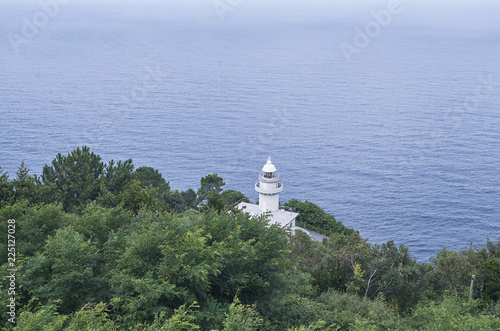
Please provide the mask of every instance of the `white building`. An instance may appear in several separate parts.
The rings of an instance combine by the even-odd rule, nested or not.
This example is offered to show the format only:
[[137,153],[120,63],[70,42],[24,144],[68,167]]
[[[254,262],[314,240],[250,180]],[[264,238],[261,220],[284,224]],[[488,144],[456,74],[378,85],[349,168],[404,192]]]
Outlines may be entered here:
[[237,205],[237,208],[254,216],[268,215],[269,223],[272,224],[278,224],[283,227],[289,227],[292,233],[296,231],[295,220],[299,214],[291,211],[287,211],[284,207],[279,210],[279,194],[283,189],[283,183],[281,182],[275,166],[271,161],[271,157],[269,157],[267,162],[263,167],[258,180],[255,185],[255,189],[259,194],[259,203],[258,205],[250,203],[242,202]]

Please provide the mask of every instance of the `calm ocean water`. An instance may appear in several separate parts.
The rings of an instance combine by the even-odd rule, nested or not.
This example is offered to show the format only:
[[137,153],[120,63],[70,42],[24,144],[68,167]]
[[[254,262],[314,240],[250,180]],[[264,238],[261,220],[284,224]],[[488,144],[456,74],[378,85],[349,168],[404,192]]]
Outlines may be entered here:
[[[423,262],[443,248],[460,249],[471,241],[482,247],[488,237],[500,240],[500,6],[494,2],[419,2],[402,0],[398,8],[389,8],[389,1],[367,1],[349,5],[340,1],[272,2],[200,0],[180,4],[169,2],[102,2],[62,1],[44,9],[38,2],[1,1],[0,7],[0,165],[13,176],[23,159],[36,174],[60,152],[65,153],[87,144],[106,161],[132,158],[135,165],[157,167],[174,189],[198,188],[200,178],[215,171],[226,180],[226,188],[240,190],[254,201],[258,198],[253,186],[269,154],[285,182],[281,202],[294,198],[312,201],[374,243],[390,240],[410,246],[410,253]],[[391,9],[393,13],[376,23],[373,13]],[[347,59],[341,46],[355,48]],[[368,29],[367,40],[358,34]]]

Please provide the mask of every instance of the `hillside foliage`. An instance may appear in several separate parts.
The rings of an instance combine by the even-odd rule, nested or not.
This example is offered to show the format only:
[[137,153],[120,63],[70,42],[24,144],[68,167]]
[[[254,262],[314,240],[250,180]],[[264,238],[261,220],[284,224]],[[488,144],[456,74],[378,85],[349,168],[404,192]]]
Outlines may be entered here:
[[[300,225],[321,231],[329,236],[317,243],[298,230],[295,236],[276,225],[269,226],[265,218],[255,218],[234,209],[236,202],[249,200],[239,191],[223,190],[224,180],[216,174],[202,177],[199,188],[173,192],[158,170],[147,167],[135,169],[132,160],[104,163],[98,156],[84,146],[66,155],[59,154],[50,165],[45,166],[41,177],[33,176],[23,162],[14,179],[0,170],[0,250],[7,252],[8,220],[15,219],[16,255],[16,324],[9,322],[6,312],[0,316],[2,328],[17,330],[381,330],[500,330],[500,241],[487,240],[485,247],[468,246],[458,251],[443,249],[427,263],[414,260],[406,246],[392,242],[372,244],[312,203],[292,200],[284,205],[300,213]],[[6,308],[12,295],[8,293],[8,283],[0,283],[0,303]],[[0,259],[2,274],[8,275],[7,253],[2,253]],[[470,292],[472,274],[475,281]]]

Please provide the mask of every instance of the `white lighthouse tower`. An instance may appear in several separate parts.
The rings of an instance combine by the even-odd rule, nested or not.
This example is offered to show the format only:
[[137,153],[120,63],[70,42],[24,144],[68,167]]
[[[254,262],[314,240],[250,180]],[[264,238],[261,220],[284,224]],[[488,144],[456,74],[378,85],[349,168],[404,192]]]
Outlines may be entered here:
[[279,179],[279,175],[274,165],[271,161],[271,157],[268,157],[267,163],[263,166],[262,171],[259,176],[259,181],[257,181],[255,185],[255,189],[259,194],[259,208],[263,213],[268,211],[273,212],[279,210],[279,194],[283,189],[283,184]]
[[259,194],[259,205],[246,202],[240,202],[236,207],[244,212],[249,214],[254,217],[266,217],[269,224],[277,224],[287,229],[293,234],[295,234],[295,230],[305,231],[309,236],[310,234],[305,230],[295,226],[295,219],[300,215],[290,209],[287,211],[284,206],[279,210],[279,194],[283,189],[283,183],[281,182],[278,174],[276,168],[271,161],[271,157],[269,157],[267,163],[263,166],[262,171],[259,176],[259,181],[256,182],[255,189]]
[[292,211],[292,209],[286,210],[284,206],[279,209],[279,194],[283,189],[283,183],[281,182],[278,174],[276,168],[271,161],[271,157],[268,157],[267,163],[263,166],[262,171],[259,176],[259,181],[256,182],[255,189],[259,194],[259,205],[247,202],[241,202],[237,204],[236,208],[254,217],[266,217],[269,225],[276,224],[288,230],[293,236],[296,230],[304,232],[310,237],[320,242],[324,236],[317,234],[319,237],[313,238],[308,230],[295,225],[296,218],[300,215],[297,213]]

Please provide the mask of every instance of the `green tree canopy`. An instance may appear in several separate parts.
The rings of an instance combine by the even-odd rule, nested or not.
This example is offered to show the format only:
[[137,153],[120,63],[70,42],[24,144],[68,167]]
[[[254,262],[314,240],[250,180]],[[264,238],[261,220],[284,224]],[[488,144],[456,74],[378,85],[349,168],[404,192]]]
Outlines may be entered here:
[[249,200],[244,194],[239,191],[233,190],[225,190],[227,191],[223,191],[220,195],[226,207],[231,207],[235,205],[240,202],[249,202]]
[[153,187],[158,189],[158,195],[163,201],[167,201],[170,193],[170,188],[169,183],[163,178],[161,172],[160,174],[158,170],[151,167],[139,167],[134,173],[134,178],[140,181],[143,188],[145,188],[151,185]]
[[[194,330],[499,330],[500,299],[500,241],[487,241],[485,248],[470,246],[458,251],[444,249],[429,263],[421,263],[412,258],[407,247],[390,241],[380,244],[372,244],[312,203],[293,200],[284,205],[300,213],[299,225],[328,234],[320,243],[299,231],[293,236],[283,228],[268,223],[265,217],[254,217],[230,208],[239,201],[248,201],[241,192],[231,190],[223,191],[224,180],[215,174],[202,177],[198,194],[192,189],[170,192],[169,185],[157,170],[143,166],[135,171],[131,160],[105,163],[84,146],[63,157],[60,153],[51,165],[45,165],[41,180],[29,174],[29,169],[22,163],[14,180],[0,170],[0,251],[12,252],[15,247],[17,326],[10,325],[7,314],[0,315],[0,324],[4,329],[28,330]],[[5,307],[11,298],[5,281],[0,286],[0,303]],[[8,254],[1,254],[0,269],[2,274],[9,273]],[[201,212],[189,209],[195,206],[197,198],[207,200],[206,208]],[[472,273],[476,276],[472,300],[468,296]]]
[[151,185],[142,189],[140,181],[134,180],[129,186],[126,190],[122,191],[118,196],[118,201],[124,203],[124,207],[136,213],[142,208],[151,207],[157,204],[157,200],[155,198],[157,195],[158,189],[151,186]]
[[217,175],[217,173],[214,173],[201,178],[200,183],[200,188],[199,188],[197,193],[198,197],[198,202],[202,202],[208,198],[208,194],[213,191],[220,193],[222,190],[222,186],[226,185],[222,178]]
[[85,241],[82,235],[69,228],[62,228],[46,241],[43,251],[28,259],[22,270],[21,282],[26,290],[33,296],[45,304],[52,302],[59,302],[59,312],[69,313],[79,308],[90,299],[99,285],[99,279],[94,272],[98,261],[97,250],[89,241]]
[[169,205],[171,209],[172,210],[176,212],[181,212],[185,210],[186,210],[187,206],[182,193],[177,190],[176,190],[172,192],[171,193],[168,200]]
[[119,160],[117,164],[112,159],[105,167],[105,186],[108,191],[115,195],[119,194],[129,186],[132,180],[132,174],[134,167],[131,158],[123,162]]
[[336,220],[334,216],[326,213],[317,205],[308,201],[303,202],[293,199],[284,204],[285,207],[294,209],[299,215],[296,220],[297,225],[306,227],[312,230],[317,231],[326,235],[330,235],[335,233],[348,235],[354,233],[354,230],[346,227],[342,222]]
[[196,206],[196,202],[197,196],[196,192],[192,189],[191,188],[189,189],[181,192],[181,194],[184,200],[185,204],[187,208],[195,208]]
[[483,295],[484,295],[484,301],[488,303],[496,302],[500,300],[500,259],[496,258],[495,258],[483,263],[481,269],[484,275],[485,279],[485,287]]
[[0,166],[0,208],[6,205],[10,204],[12,198],[14,194],[12,187],[9,181],[9,178],[8,173],[4,173]]
[[34,177],[29,174],[30,169],[26,167],[24,161],[23,161],[18,169],[16,173],[17,178],[11,181],[11,183],[14,190],[14,197],[15,201],[27,200],[31,202],[36,202],[37,198],[37,190],[36,181]]
[[55,184],[55,189],[56,199],[62,202],[65,210],[72,211],[86,203],[97,198],[99,191],[99,180],[103,175],[105,167],[100,156],[95,154],[87,147],[83,145],[82,149],[78,148],[64,157],[60,152],[53,161],[51,165],[45,165],[43,169],[42,180],[45,185]]
[[[71,152],[66,157],[59,153],[50,165],[45,165],[43,169],[42,180],[46,190],[51,189],[56,201],[61,201],[66,211],[81,211],[86,204],[99,198],[99,202],[103,205],[112,207],[116,205],[118,196],[129,188],[133,182],[133,178],[132,174],[134,167],[131,159],[116,162],[112,160],[107,164],[103,163],[100,156],[91,151],[88,147],[84,146]],[[47,191],[43,194],[47,195]]]

